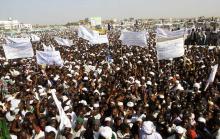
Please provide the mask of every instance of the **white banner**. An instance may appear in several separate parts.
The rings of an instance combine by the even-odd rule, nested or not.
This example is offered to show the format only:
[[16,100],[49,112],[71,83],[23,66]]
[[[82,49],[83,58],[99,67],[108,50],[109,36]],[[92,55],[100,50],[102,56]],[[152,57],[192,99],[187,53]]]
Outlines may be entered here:
[[158,39],[159,38],[166,38],[179,37],[183,37],[185,33],[185,29],[182,29],[174,31],[170,31],[165,29],[159,28],[157,28],[156,31],[157,35],[156,33]]
[[32,57],[34,56],[32,45],[30,41],[28,42],[19,43],[15,43],[7,44],[3,45],[3,47],[5,54],[6,58],[9,59],[25,58]]
[[208,89],[209,84],[213,82],[215,78],[216,72],[217,74],[218,64],[216,64],[216,65],[212,67],[212,71],[211,72],[208,80],[204,90],[206,91],[207,87]]
[[56,37],[54,38],[55,40],[58,44],[58,45],[65,46],[69,46],[69,47],[74,44],[73,43],[71,40],[60,38]]
[[32,34],[31,35],[31,41],[34,42],[39,42],[40,41],[40,37],[36,36],[38,35]]
[[54,65],[62,66],[63,64],[63,60],[61,59],[60,52],[58,51],[36,51],[36,56],[38,65],[39,64]]
[[78,29],[78,36],[86,40],[87,40],[92,44],[98,44],[107,43],[109,42],[108,39],[107,35],[98,35],[100,34],[96,31],[91,30],[86,28],[82,26],[81,25]]
[[30,42],[30,38],[14,38],[8,37],[6,38],[5,39],[7,44],[11,44],[14,43],[12,44],[17,43],[29,43]]
[[146,46],[147,44],[146,33],[145,31],[139,32],[133,32],[127,31],[129,32],[122,32],[120,38],[121,41],[122,39],[122,44],[125,45],[132,46],[130,45],[139,46]]
[[158,60],[163,60],[163,59],[167,60],[171,58],[175,58],[180,57],[184,55],[184,39],[182,38],[178,38],[180,39],[171,40],[162,42],[158,42],[156,47]]

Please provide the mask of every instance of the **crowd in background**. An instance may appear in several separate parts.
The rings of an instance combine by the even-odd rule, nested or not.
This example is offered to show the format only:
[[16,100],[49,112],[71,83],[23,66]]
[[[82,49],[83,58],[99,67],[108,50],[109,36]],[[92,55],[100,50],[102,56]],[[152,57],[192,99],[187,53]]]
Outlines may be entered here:
[[[164,138],[173,139],[220,139],[220,99],[219,95],[220,87],[220,70],[218,69],[214,82],[204,91],[207,80],[211,71],[211,67],[220,63],[219,32],[205,31],[198,29],[192,29],[185,41],[185,56],[169,60],[157,60],[156,49],[156,35],[149,32],[148,47],[140,47],[136,46],[128,47],[123,45],[119,39],[120,33],[113,30],[108,32],[109,44],[93,45],[89,45],[87,41],[77,37],[77,32],[71,31],[66,31],[51,33],[46,32],[39,34],[41,41],[36,43],[32,43],[34,51],[43,49],[42,43],[48,46],[52,45],[55,49],[60,51],[64,63],[63,67],[55,66],[37,65],[35,57],[30,58],[10,60],[6,60],[2,46],[0,52],[0,85],[1,89],[0,98],[1,136],[6,138],[31,139],[143,139],[160,139]],[[59,130],[60,121],[62,117],[59,116],[58,110],[50,93],[54,91],[66,114],[71,122],[72,126]],[[73,40],[74,45],[70,47],[60,46],[52,38],[56,36]],[[0,41],[4,42],[3,37]],[[208,47],[211,45],[215,47]]]

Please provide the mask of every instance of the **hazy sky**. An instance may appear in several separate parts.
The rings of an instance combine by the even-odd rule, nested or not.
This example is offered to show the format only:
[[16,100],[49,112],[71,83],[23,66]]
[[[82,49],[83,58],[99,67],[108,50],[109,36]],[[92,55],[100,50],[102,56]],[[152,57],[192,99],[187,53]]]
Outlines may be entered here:
[[172,17],[184,17],[207,16],[220,16],[220,0],[0,0],[0,20],[6,20],[11,17],[25,23],[40,24],[63,24],[69,21],[75,21],[89,17],[96,16],[100,16],[105,19],[108,18],[116,18],[118,19],[130,17],[141,18],[149,18]]

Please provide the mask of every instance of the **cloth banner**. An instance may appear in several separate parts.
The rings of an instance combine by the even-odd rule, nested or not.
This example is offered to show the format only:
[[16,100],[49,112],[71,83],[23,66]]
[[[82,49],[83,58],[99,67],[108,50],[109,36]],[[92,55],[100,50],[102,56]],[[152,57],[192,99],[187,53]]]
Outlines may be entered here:
[[108,39],[107,35],[98,35],[100,34],[96,31],[88,29],[82,26],[81,25],[78,29],[78,36],[86,40],[87,40],[92,44],[98,44],[107,43],[109,42]]
[[73,42],[70,40],[56,37],[54,38],[57,43],[62,46],[66,46],[70,47],[72,44],[73,46]]
[[175,31],[171,31],[161,28],[157,28],[156,31],[157,38],[170,38],[179,37],[183,37],[185,34],[186,30],[184,29],[177,30]]
[[37,63],[41,65],[43,64],[50,65],[55,65],[62,66],[63,64],[63,60],[61,59],[60,52],[58,51],[36,51],[36,53]]
[[6,39],[5,37],[6,43],[7,44],[11,44],[14,43],[12,44],[19,43],[29,43],[30,42],[30,38],[15,38],[7,37]]
[[25,58],[32,57],[34,56],[34,54],[31,42],[30,41],[28,42],[16,43],[12,43],[3,45],[3,47],[5,54],[6,58],[9,59]]
[[39,42],[40,41],[40,37],[36,36],[38,35],[32,34],[31,35],[31,41],[34,42]]
[[53,100],[54,100],[56,106],[57,106],[60,118],[61,121],[60,122],[59,128],[61,132],[65,127],[71,128],[72,126],[70,120],[65,113],[61,105],[61,103],[58,99],[54,91],[52,92],[51,92]]
[[212,70],[206,84],[204,91],[206,91],[207,87],[208,89],[209,84],[213,82],[215,78],[216,72],[217,74],[218,64],[216,64],[216,65],[212,67]]
[[180,39],[171,40],[157,43],[157,46],[156,47],[158,60],[163,60],[163,59],[167,60],[171,58],[175,58],[180,57],[184,55],[184,39],[182,38],[178,38]]
[[131,46],[131,45],[138,46],[146,46],[147,44],[146,33],[145,31],[139,32],[135,32],[125,31],[127,32],[122,32],[122,33],[119,39],[122,40],[122,44],[124,45]]

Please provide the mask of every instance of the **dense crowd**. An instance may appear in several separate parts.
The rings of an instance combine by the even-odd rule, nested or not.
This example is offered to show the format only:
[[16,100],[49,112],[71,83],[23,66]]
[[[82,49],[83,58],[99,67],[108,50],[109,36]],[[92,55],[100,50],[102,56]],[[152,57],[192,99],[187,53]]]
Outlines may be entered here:
[[[2,137],[16,139],[116,139],[160,139],[164,138],[173,139],[220,139],[220,99],[219,95],[220,87],[220,70],[218,69],[214,82],[209,85],[206,91],[204,91],[205,86],[210,74],[212,66],[220,63],[219,43],[220,37],[214,38],[208,36],[206,31],[192,30],[186,39],[185,56],[168,60],[157,60],[156,49],[156,37],[154,33],[149,33],[148,43],[148,47],[140,47],[136,46],[128,47],[123,45],[119,39],[120,33],[113,30],[108,32],[109,44],[94,45],[90,45],[87,41],[77,37],[77,32],[67,31],[49,33],[47,32],[39,34],[41,41],[32,44],[34,51],[39,50],[43,50],[43,44],[52,46],[60,52],[65,64],[61,67],[57,66],[37,65],[35,57],[22,59],[6,60],[3,49],[0,50],[0,85],[1,89],[0,98],[0,114],[1,120],[0,125]],[[71,127],[65,127],[61,131],[59,127],[62,118],[59,113],[52,96],[52,92],[54,91],[65,113],[71,122]],[[56,36],[73,40],[74,45],[70,47],[60,46],[52,38]],[[215,45],[210,48],[209,45]]]

